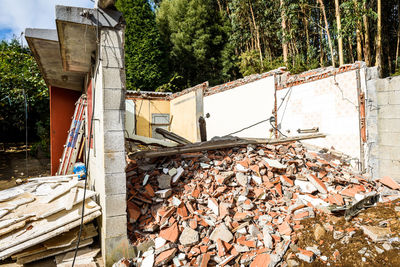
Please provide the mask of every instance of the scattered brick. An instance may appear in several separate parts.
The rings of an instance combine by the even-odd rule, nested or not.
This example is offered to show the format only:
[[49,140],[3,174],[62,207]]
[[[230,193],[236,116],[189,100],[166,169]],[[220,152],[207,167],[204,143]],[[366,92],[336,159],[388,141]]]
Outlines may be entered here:
[[[352,172],[347,162],[332,154],[325,158],[323,154],[307,151],[300,142],[278,145],[254,145],[172,156],[168,158],[152,159],[128,160],[127,173],[127,188],[128,196],[127,209],[129,221],[128,226],[128,234],[132,244],[137,246],[155,240],[154,265],[179,266],[266,266],[279,264],[289,245],[302,238],[297,231],[304,227],[304,219],[314,217],[316,213],[324,213],[329,219],[315,226],[313,230],[316,243],[322,245],[325,234],[340,236],[339,243],[356,230],[350,227],[338,232],[335,223],[336,218],[330,214],[329,205],[340,206],[357,202],[355,198],[377,190],[377,186],[358,174]],[[311,263],[318,256],[317,249],[308,247],[295,252],[298,259]],[[363,232],[373,240],[383,240],[389,237],[389,233],[381,233],[367,227]],[[399,190],[400,185],[388,176],[379,180],[378,186]],[[133,261],[139,264],[145,258],[141,256]],[[329,255],[333,259],[338,259],[339,255]],[[293,253],[292,261],[297,260]]]

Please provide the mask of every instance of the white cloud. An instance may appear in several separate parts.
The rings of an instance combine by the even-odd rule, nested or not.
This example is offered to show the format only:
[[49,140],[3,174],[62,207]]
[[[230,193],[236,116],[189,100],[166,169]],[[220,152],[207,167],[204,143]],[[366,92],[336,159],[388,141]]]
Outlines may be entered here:
[[[12,33],[18,36],[25,31],[25,28],[44,28],[55,29],[55,5],[77,6],[80,7],[93,8],[94,4],[92,1],[88,0],[0,0],[0,31],[3,29],[11,29]],[[9,33],[6,37],[10,37]]]

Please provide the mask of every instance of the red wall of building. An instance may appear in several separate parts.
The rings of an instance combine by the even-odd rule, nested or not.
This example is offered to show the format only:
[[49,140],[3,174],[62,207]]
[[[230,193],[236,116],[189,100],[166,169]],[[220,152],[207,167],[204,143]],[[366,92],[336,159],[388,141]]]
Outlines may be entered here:
[[59,159],[61,158],[68,134],[75,108],[75,103],[82,93],[75,91],[67,89],[55,87],[50,86],[50,139],[51,161],[51,172],[54,176],[58,169],[59,165]]
[[[92,133],[91,141],[90,146],[92,150],[93,146],[93,139],[94,125],[92,125],[92,119],[93,113],[92,115],[93,109],[93,93],[92,80],[91,78],[87,88],[87,131]],[[89,138],[88,136],[87,138]]]

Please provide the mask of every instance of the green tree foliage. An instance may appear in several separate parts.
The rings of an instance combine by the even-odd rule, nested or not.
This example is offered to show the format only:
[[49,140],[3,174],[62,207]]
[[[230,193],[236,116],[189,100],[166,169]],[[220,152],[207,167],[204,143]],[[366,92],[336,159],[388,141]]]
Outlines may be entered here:
[[[335,1],[329,0],[163,0],[151,0],[151,5],[156,16],[156,23],[167,52],[169,71],[163,85],[157,90],[168,91],[180,90],[208,80],[212,84],[221,83],[255,73],[262,73],[285,65],[293,74],[320,67],[328,66],[335,62],[337,67],[339,62],[338,37],[342,36],[343,52],[343,60],[345,64],[353,63],[361,58],[370,66],[374,66],[376,62],[377,47],[376,43],[377,29],[377,0],[338,0],[341,26],[341,32],[338,32]],[[399,73],[398,69],[400,53],[400,0],[395,0],[382,1],[382,61],[385,75],[392,73]]]
[[[21,46],[17,40],[13,40],[9,42],[3,41],[0,42],[0,142],[9,141],[21,141],[25,140],[25,106],[23,90],[25,90],[28,106],[28,126],[30,139],[38,138],[38,128],[42,136],[49,135],[48,129],[49,111],[49,93],[44,81],[42,78],[36,63],[28,48]],[[43,128],[44,124],[48,126]]]
[[117,0],[116,7],[122,12],[126,22],[125,41],[125,56],[126,72],[127,90],[153,90],[164,83],[169,80],[165,51],[162,41],[155,22],[155,15],[148,1],[144,0]]
[[[222,74],[222,51],[224,50],[227,40],[227,35],[225,31],[223,20],[217,9],[217,5],[215,1],[211,0],[163,0],[157,12],[157,23],[161,34],[164,41],[167,45],[169,54],[169,63],[173,71],[183,77],[182,83],[178,86],[182,88],[192,86],[208,80],[212,84],[220,83],[223,79]],[[227,68],[226,72],[229,73],[231,70]],[[225,54],[225,58],[230,56]]]

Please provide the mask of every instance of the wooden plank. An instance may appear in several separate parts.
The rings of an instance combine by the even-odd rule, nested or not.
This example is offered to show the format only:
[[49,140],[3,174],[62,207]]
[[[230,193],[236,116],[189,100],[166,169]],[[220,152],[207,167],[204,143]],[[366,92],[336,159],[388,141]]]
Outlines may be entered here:
[[[76,243],[78,238],[80,227],[77,227],[56,237],[54,237],[40,244],[34,246],[12,256],[13,259],[21,258],[40,253],[47,250],[64,248],[73,245],[76,247]],[[81,240],[85,240],[97,236],[97,231],[93,223],[89,223],[83,227],[82,231]]]
[[70,191],[70,193],[69,193],[67,198],[66,205],[65,209],[67,210],[71,210],[74,203],[78,187],[77,189],[77,187],[73,187]]
[[[71,211],[62,211],[47,217],[47,218],[31,222],[30,225],[31,230],[24,232],[25,231],[22,229],[14,232],[5,236],[0,239],[0,251],[6,250],[8,248],[39,236],[58,228],[61,228],[68,223],[81,218],[81,205],[75,205]],[[94,201],[89,199],[84,202],[88,205],[85,210],[85,213],[89,214],[94,212],[100,209],[100,208]],[[61,231],[60,234],[70,230],[72,228],[65,230]]]
[[[76,260],[87,259],[93,259],[100,251],[100,249],[99,248],[93,249],[89,248],[86,248],[78,250]],[[75,252],[69,252],[62,255],[58,255],[55,260],[56,264],[59,264],[65,262],[72,262],[74,257]]]
[[[71,231],[64,234],[60,236],[47,241],[42,244],[48,249],[59,248],[67,245],[67,243],[65,239],[69,236],[70,237],[74,237],[73,243],[77,241],[80,227],[76,227],[74,231]],[[82,230],[81,237],[82,240],[97,236],[98,234],[96,229],[92,222],[88,224],[83,226]],[[68,245],[72,244],[72,242],[71,241]]]
[[42,181],[51,180],[60,181],[57,179],[66,178],[70,178],[78,176],[77,174],[70,174],[68,175],[60,175],[52,176],[40,177],[30,178],[26,180],[29,181]]
[[209,150],[213,150],[233,147],[246,145],[253,144],[279,144],[309,139],[322,138],[326,137],[326,135],[321,133],[314,134],[299,136],[276,139],[243,139],[237,138],[236,140],[228,139],[229,140],[210,141],[192,144],[186,145],[181,147],[167,148],[157,150],[149,151],[140,151],[129,155],[130,159],[141,158],[150,158],[168,156],[176,155],[181,154],[199,152]]
[[[67,247],[48,250],[43,251],[39,253],[23,257],[21,257],[17,258],[17,264],[24,264],[40,260],[46,258],[54,256],[65,253],[70,251],[75,250],[77,244],[75,243]],[[91,245],[93,242],[93,238],[89,238],[90,239],[82,240],[78,247],[81,248]]]
[[53,193],[42,200],[42,203],[48,203],[60,196],[71,190],[72,188],[77,186],[78,182],[78,180],[76,179],[74,179],[67,184],[57,188],[56,189]]
[[[94,260],[95,259],[82,259],[75,262],[74,267],[98,267],[98,266]],[[57,264],[57,267],[72,267],[72,262],[65,262],[67,263],[63,263]]]
[[[32,214],[32,217],[27,218],[23,221],[13,224],[7,227],[0,230],[0,236],[6,234],[23,227],[30,221],[32,221],[45,218],[61,211],[65,210],[65,205],[68,195],[64,195],[49,203],[41,203],[40,200],[46,197],[44,196],[38,196],[36,201],[23,205],[19,206],[11,212],[3,217],[1,221],[13,219],[24,216],[27,214]],[[83,188],[78,188],[76,196],[74,203],[74,205],[80,204],[83,200]],[[88,199],[96,195],[95,191],[87,190],[86,193],[85,198]],[[8,202],[4,203],[0,203],[0,205],[7,205]],[[22,197],[23,195],[19,196]]]
[[33,194],[29,193],[24,193],[18,196],[14,199],[7,202],[4,202],[0,203],[0,219],[7,215],[9,212],[14,210],[18,208],[19,206],[30,203],[34,201],[35,201],[35,197]]
[[[10,240],[7,241],[11,244],[5,246],[2,244],[0,248],[2,250],[0,253],[0,260],[3,260],[14,254],[23,250],[27,248],[43,242],[51,238],[59,235],[75,227],[79,226],[81,222],[81,218],[79,218],[69,223],[65,223],[64,225],[50,231],[45,231],[45,233],[41,235],[35,235],[35,237],[29,238],[24,237],[24,242],[20,239],[14,242],[9,242]],[[87,214],[84,218],[84,223],[90,222],[101,215],[100,209],[99,211],[98,209],[93,212]]]

